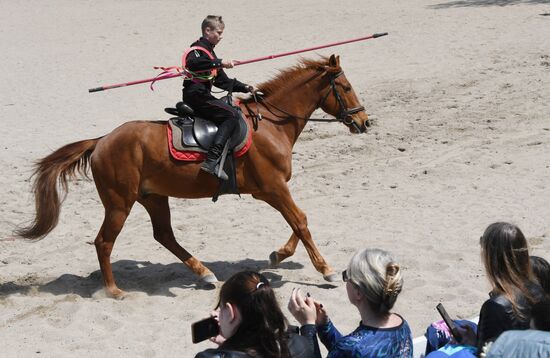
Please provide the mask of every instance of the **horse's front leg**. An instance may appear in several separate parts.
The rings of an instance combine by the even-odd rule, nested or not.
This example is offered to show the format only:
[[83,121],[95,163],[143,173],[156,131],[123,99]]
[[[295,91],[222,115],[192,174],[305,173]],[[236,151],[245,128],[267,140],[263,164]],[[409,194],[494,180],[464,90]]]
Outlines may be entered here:
[[194,257],[177,242],[172,229],[171,222],[171,216],[168,201],[168,197],[152,194],[144,198],[137,199],[143,205],[149,214],[152,222],[154,238],[177,257],[190,269],[199,276],[202,282],[209,285],[218,281],[215,275],[196,258]]
[[295,253],[296,248],[299,241],[299,237],[293,233],[285,245],[284,245],[278,250],[271,253],[269,257],[270,266],[275,267],[281,262]]
[[307,218],[304,212],[297,207],[285,183],[279,187],[277,191],[271,191],[268,193],[257,194],[253,196],[266,202],[281,213],[294,232],[288,242],[277,251],[270,255],[270,263],[273,265],[277,264],[294,254],[298,241],[301,240],[316,270],[322,274],[326,280],[332,282],[338,279],[337,275],[327,263],[318,250],[313,240],[307,224]]

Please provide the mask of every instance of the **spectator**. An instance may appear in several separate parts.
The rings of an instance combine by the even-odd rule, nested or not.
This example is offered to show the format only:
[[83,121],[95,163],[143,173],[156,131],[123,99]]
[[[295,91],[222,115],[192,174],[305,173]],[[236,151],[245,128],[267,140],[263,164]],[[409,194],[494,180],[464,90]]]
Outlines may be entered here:
[[544,291],[546,295],[550,295],[550,263],[543,258],[536,256],[530,256],[531,265],[534,273],[536,277]]
[[532,313],[531,328],[543,331],[550,332],[550,299],[546,298],[533,306]]
[[222,357],[230,358],[237,357],[280,358],[313,358],[309,343],[305,338],[298,335],[289,333],[287,321],[283,314],[267,279],[259,273],[250,271],[243,271],[232,276],[221,286],[218,308],[215,315],[219,320],[220,335],[212,340],[220,344],[219,348],[206,350],[197,354],[195,358]]
[[545,358],[550,357],[550,333],[537,330],[511,330],[503,333],[499,337],[490,347],[488,353],[480,355],[484,358]]
[[531,330],[511,330],[503,333],[490,347],[485,357],[488,358],[512,358],[535,357],[550,357],[550,301],[548,298],[534,305],[532,308]]
[[[489,299],[485,301],[481,308],[477,330],[477,334],[470,324],[459,327],[463,338],[459,343],[468,349],[472,346],[476,347],[475,351],[479,355],[486,344],[497,339],[500,334],[509,330],[525,330],[529,328],[531,317],[531,307],[543,298],[544,294],[533,273],[529,258],[527,242],[522,232],[517,226],[507,223],[497,222],[488,226],[480,240],[482,260],[484,264],[487,276],[492,288]],[[456,345],[448,345],[439,350],[444,352],[448,348],[456,353]],[[434,353],[428,357],[437,357],[441,356]]]
[[301,325],[301,334],[309,338],[315,352],[315,357],[321,357],[316,337],[316,333],[329,352],[327,357],[412,357],[413,351],[411,332],[407,322],[400,315],[390,312],[402,288],[403,283],[402,272],[399,265],[386,251],[375,249],[366,249],[355,254],[343,274],[349,302],[358,309],[361,320],[358,327],[347,336],[342,336],[328,316],[326,309],[320,302],[316,301],[309,296],[303,297],[298,289],[293,290],[288,306],[289,310]]

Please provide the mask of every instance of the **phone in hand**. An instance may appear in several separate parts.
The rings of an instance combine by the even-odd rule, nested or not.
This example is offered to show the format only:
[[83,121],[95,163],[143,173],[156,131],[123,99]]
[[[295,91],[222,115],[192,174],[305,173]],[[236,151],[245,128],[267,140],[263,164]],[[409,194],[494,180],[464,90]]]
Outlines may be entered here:
[[456,341],[459,342],[462,340],[462,336],[458,330],[456,325],[454,322],[447,313],[445,309],[441,303],[439,303],[436,307],[436,308],[440,314],[447,326],[448,326],[451,333]]
[[192,343],[198,343],[212,337],[218,336],[219,332],[219,325],[217,320],[213,316],[205,319],[192,323],[191,327],[192,333]]

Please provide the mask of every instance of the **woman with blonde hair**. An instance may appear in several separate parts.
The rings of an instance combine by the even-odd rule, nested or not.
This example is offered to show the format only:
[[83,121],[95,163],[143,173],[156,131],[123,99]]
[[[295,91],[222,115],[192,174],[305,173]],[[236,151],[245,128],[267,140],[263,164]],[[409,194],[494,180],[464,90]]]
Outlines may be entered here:
[[353,332],[345,336],[340,333],[330,319],[324,306],[319,302],[312,299],[309,294],[303,298],[298,289],[294,289],[288,305],[289,310],[301,325],[301,334],[308,337],[316,352],[316,356],[320,357],[319,347],[315,335],[317,334],[329,352],[327,357],[412,357],[413,349],[411,331],[407,322],[399,314],[391,312],[403,285],[402,271],[398,263],[388,252],[377,249],[366,249],[354,254],[346,270],[342,273],[350,303],[357,308],[361,318],[359,325]]

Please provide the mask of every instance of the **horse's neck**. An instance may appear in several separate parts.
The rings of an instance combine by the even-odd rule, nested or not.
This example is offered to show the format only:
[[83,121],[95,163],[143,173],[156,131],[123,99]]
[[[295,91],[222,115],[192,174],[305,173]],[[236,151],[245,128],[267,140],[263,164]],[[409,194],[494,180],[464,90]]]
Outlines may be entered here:
[[[319,85],[320,76],[305,83],[298,84],[290,88],[286,88],[273,95],[271,102],[280,109],[284,109],[289,114],[293,115],[281,124],[281,128],[293,146],[307,123],[307,120],[318,107],[321,97]],[[315,73],[311,72],[312,73],[303,77],[310,78]]]

